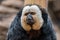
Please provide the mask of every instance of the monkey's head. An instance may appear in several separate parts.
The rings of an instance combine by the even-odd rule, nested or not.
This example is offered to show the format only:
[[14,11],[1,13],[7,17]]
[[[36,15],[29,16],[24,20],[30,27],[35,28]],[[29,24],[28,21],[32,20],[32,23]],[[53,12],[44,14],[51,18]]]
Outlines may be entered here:
[[29,6],[30,5],[26,6],[25,6],[22,11],[21,22],[21,24],[24,30],[29,31],[33,29],[34,30],[40,30],[41,26],[42,28],[43,22],[44,22],[42,17],[42,13],[40,9],[37,5],[33,5]]

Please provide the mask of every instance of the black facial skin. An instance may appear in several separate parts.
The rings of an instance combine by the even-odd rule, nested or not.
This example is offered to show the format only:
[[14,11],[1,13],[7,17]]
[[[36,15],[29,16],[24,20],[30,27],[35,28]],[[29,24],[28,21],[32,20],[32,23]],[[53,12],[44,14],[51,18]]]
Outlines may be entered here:
[[32,14],[28,13],[30,14],[27,14],[27,16],[26,21],[28,25],[32,26],[34,24],[34,20]]

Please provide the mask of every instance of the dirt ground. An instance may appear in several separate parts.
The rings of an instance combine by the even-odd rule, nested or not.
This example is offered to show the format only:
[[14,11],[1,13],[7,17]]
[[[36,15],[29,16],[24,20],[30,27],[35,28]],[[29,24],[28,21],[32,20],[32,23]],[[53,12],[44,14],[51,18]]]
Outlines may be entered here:
[[[7,32],[8,28],[0,26],[0,40],[6,40]],[[55,29],[57,37],[57,40],[60,40],[60,32],[56,26]]]

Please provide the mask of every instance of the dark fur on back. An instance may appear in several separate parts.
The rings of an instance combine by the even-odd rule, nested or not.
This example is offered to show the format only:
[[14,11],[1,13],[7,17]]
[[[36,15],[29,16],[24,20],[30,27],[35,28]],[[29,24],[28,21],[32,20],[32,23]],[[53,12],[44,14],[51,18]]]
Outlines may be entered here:
[[39,36],[37,37],[33,37],[30,39],[29,36],[26,31],[22,28],[21,23],[20,19],[21,21],[21,16],[22,10],[20,11],[19,12],[12,23],[10,28],[9,29],[7,39],[8,40],[56,40],[55,32],[54,31],[52,27],[52,24],[48,17],[47,13],[44,8],[43,11],[41,8],[42,12],[42,16],[44,20],[44,23],[42,27],[38,32],[40,32]]

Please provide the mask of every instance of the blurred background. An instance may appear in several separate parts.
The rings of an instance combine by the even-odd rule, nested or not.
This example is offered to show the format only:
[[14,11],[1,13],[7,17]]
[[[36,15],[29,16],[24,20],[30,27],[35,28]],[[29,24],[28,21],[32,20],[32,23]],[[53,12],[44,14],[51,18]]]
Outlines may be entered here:
[[[6,37],[8,29],[9,28],[11,23],[15,17],[17,13],[18,13],[22,6],[23,6],[24,2],[23,0],[0,0],[0,40],[6,40]],[[56,31],[57,40],[60,40],[60,0],[48,0],[48,8],[49,14],[52,20],[54,27],[55,32]]]

